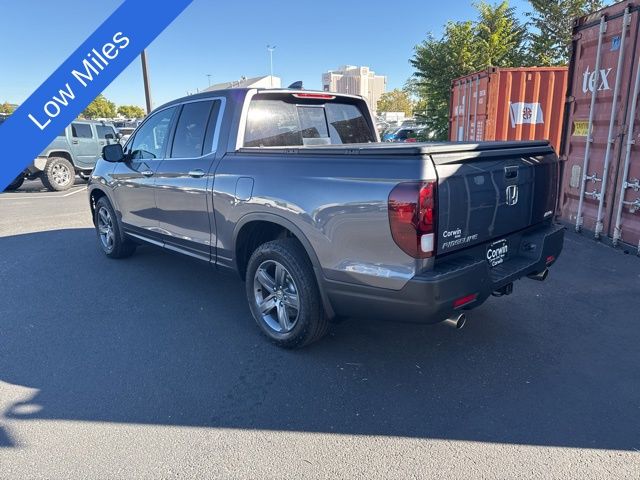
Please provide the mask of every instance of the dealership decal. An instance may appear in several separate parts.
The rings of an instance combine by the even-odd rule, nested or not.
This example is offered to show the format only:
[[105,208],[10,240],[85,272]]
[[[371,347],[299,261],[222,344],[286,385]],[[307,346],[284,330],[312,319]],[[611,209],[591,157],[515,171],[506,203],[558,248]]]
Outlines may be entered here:
[[447,249],[456,246],[466,244],[473,241],[477,240],[479,234],[464,236],[461,228],[450,230],[446,230],[442,233],[442,237],[448,240],[442,244],[442,250]]
[[[165,3],[159,9],[157,3],[150,0],[125,0],[108,19],[63,62],[44,82],[0,127],[0,142],[4,149],[0,164],[0,191],[4,190],[38,154],[100,94],[193,0],[175,0]],[[144,28],[140,28],[134,20],[144,18]],[[128,30],[128,26],[135,27]]]

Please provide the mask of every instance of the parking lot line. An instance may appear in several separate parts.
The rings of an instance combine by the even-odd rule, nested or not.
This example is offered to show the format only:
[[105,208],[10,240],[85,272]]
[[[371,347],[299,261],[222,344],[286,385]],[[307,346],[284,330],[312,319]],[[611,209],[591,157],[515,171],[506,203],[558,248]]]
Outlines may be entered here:
[[[51,195],[29,196],[25,196],[13,194],[8,194],[13,196],[6,196],[4,195],[0,196],[0,200],[22,200],[41,199],[62,198],[67,197],[73,195],[82,191],[86,191],[88,187],[84,186],[86,187],[81,187],[76,189],[72,189],[71,191],[62,195],[57,195],[55,194]],[[41,192],[44,193],[49,193],[47,192]]]

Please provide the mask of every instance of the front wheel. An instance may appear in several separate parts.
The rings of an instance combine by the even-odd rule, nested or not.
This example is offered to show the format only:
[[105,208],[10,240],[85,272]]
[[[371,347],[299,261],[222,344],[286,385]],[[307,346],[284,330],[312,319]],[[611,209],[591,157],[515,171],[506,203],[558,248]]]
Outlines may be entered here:
[[131,256],[134,252],[137,246],[132,242],[125,238],[122,232],[114,210],[107,198],[104,197],[99,199],[96,204],[94,221],[99,244],[101,249],[105,255],[111,258],[125,258]]
[[65,191],[72,187],[75,181],[75,169],[71,162],[65,158],[61,157],[51,157],[47,162],[44,170],[41,175],[43,185],[50,191]]
[[318,288],[311,264],[302,246],[294,239],[287,238],[268,242],[258,247],[249,260],[246,276],[246,294],[253,316],[263,333],[276,345],[286,348],[298,348],[314,342],[326,334],[329,323],[324,313]]

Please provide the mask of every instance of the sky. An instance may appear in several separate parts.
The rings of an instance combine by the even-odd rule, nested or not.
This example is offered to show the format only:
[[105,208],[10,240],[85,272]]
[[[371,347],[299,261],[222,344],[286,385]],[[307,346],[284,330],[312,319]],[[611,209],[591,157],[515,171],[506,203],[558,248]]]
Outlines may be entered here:
[[[388,77],[388,90],[402,87],[413,71],[409,63],[414,46],[424,40],[428,32],[438,35],[447,21],[472,19],[475,15],[471,0],[406,0],[398,4],[389,0],[259,1],[229,1],[195,0],[147,49],[153,102],[155,106],[207,87],[211,74],[211,84],[269,74],[269,57],[266,45],[277,45],[274,54],[274,75],[282,77],[283,87],[301,79],[307,89],[320,89],[322,72],[347,64],[370,66],[375,72]],[[120,0],[87,1],[83,0],[0,0],[3,45],[0,49],[0,102],[21,103],[121,4]],[[118,105],[127,104],[145,105],[140,61],[135,61],[103,93]],[[510,0],[522,15],[528,8],[528,0]],[[130,24],[121,28],[144,28],[144,18],[132,18]],[[160,8],[165,0],[156,0],[155,7]]]

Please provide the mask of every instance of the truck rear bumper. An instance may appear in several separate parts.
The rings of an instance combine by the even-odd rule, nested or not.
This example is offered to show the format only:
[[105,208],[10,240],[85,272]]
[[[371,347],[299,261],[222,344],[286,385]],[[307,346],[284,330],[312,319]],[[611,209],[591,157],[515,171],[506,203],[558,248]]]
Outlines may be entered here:
[[[523,277],[543,271],[557,259],[563,247],[564,227],[560,225],[545,225],[508,237],[512,252],[507,261],[491,269],[484,255],[486,245],[476,246],[469,253],[444,258],[436,263],[434,270],[416,276],[398,291],[326,280],[324,287],[336,315],[353,316],[406,322],[437,323],[453,315],[456,310],[466,310],[479,306],[495,291]],[[471,295],[477,295],[473,301],[457,308],[453,305],[455,301]]]

